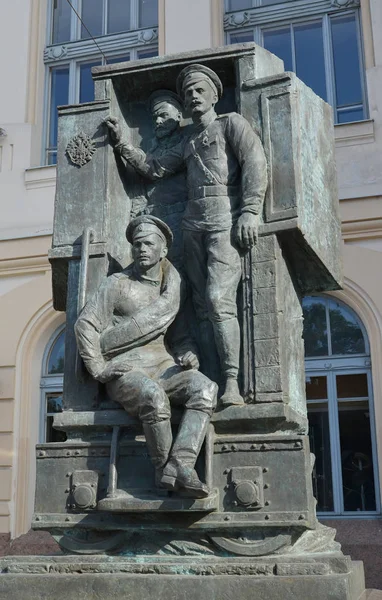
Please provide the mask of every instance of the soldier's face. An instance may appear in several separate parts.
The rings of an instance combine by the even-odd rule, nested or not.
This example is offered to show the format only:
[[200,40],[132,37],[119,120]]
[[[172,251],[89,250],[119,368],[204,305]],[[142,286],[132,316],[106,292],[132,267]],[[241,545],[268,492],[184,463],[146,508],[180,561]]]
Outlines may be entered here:
[[163,102],[156,105],[152,113],[154,128],[156,137],[160,139],[171,135],[177,128],[181,119],[181,114],[173,105],[167,102]]
[[159,236],[153,233],[133,240],[132,251],[134,262],[139,271],[143,272],[147,271],[159,263],[160,260],[165,257],[167,253],[167,249],[165,244]]
[[187,86],[184,92],[184,98],[186,110],[191,113],[192,118],[206,113],[216,104],[217,100],[216,94],[208,82],[203,80]]

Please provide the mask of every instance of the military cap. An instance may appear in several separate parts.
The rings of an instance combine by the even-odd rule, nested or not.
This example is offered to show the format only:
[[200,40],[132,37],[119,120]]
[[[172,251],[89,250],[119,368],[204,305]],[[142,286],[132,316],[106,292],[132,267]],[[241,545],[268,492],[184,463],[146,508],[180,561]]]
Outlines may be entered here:
[[177,81],[177,91],[180,96],[183,97],[183,90],[186,85],[203,79],[209,81],[216,89],[219,100],[222,96],[223,92],[223,86],[221,80],[215,72],[206,66],[199,64],[192,64],[183,69],[178,76]]
[[173,235],[170,228],[162,220],[150,215],[143,215],[133,219],[126,228],[126,237],[129,243],[133,243],[134,239],[141,238],[151,234],[156,234],[163,240],[168,248],[171,246],[173,239]]
[[169,90],[161,89],[153,92],[149,97],[147,102],[149,110],[153,112],[155,105],[163,102],[167,102],[171,104],[177,108],[181,112],[183,111],[183,107],[181,98],[175,93]]

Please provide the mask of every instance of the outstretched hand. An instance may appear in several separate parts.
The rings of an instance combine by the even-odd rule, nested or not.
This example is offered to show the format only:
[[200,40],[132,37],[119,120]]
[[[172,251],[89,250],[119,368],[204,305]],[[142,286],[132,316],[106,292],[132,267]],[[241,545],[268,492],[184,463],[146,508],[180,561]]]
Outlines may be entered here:
[[109,130],[113,144],[117,144],[121,142],[122,138],[122,130],[119,122],[117,118],[113,117],[109,117],[104,120],[104,122],[107,126]]
[[245,212],[239,218],[235,226],[234,230],[234,234],[235,240],[240,247],[247,250],[252,247],[257,243],[258,235],[258,231],[260,219],[259,215],[254,214]]

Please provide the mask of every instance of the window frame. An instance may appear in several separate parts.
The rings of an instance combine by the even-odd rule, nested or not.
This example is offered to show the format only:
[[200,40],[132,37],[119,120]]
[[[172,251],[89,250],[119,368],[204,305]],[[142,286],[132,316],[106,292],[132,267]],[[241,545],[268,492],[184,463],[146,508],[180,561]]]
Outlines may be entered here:
[[[139,28],[139,4],[141,0],[131,0],[131,30],[118,33],[104,34],[95,38],[99,49],[92,38],[80,39],[81,23],[72,10],[71,15],[70,40],[64,42],[52,43],[53,27],[53,0],[49,0],[46,30],[46,43],[44,51],[45,78],[44,97],[44,115],[42,136],[41,165],[49,165],[49,155],[55,153],[57,149],[49,145],[52,84],[52,69],[58,67],[69,67],[68,104],[78,104],[80,89],[80,65],[100,60],[101,64],[106,64],[103,54],[109,59],[121,58],[121,62],[128,57],[130,61],[140,59],[139,52],[158,51],[158,26]],[[107,0],[103,0],[103,22],[105,31],[107,19]],[[76,11],[81,14],[81,0],[71,0]]]
[[[333,6],[330,0],[316,0],[313,7],[310,0],[300,0],[288,1],[273,5],[261,6],[261,0],[252,0],[252,7],[236,11],[228,11],[229,0],[225,0],[224,30],[226,43],[231,44],[231,35],[252,32],[254,42],[263,47],[263,33],[267,30],[274,30],[280,28],[290,27],[293,40],[293,26],[300,23],[307,23],[321,20],[322,24],[325,76],[327,95],[327,102],[333,107],[334,121],[335,125],[362,122],[369,119],[369,112],[367,92],[363,37],[362,36],[362,18],[358,1],[354,2],[354,6],[348,7],[341,7]],[[331,24],[331,21],[339,17],[343,17],[354,14],[355,18],[362,99],[362,104],[337,107]],[[362,108],[364,112],[364,118],[360,121],[348,121],[341,123],[338,118],[339,114],[350,108],[348,107]],[[294,69],[296,64],[294,43],[292,43],[292,57]]]
[[[305,357],[305,378],[325,376],[327,381],[327,399],[321,399],[307,400],[307,407],[327,401],[328,411],[330,448],[333,492],[333,511],[317,511],[317,516],[325,518],[364,518],[377,517],[381,512],[381,504],[376,431],[376,425],[372,379],[372,368],[370,354],[370,346],[367,333],[361,319],[351,308],[334,296],[312,295],[311,297],[318,298],[325,301],[328,342],[329,353],[331,348],[331,335],[329,313],[329,302],[334,301],[338,303],[356,319],[364,337],[365,353],[342,355],[328,355],[317,357]],[[337,400],[336,375],[366,374],[368,389],[368,407],[370,418],[370,434],[372,454],[376,510],[372,511],[344,511],[344,504],[339,421],[338,403],[346,399]],[[366,400],[360,397],[349,399],[353,401]]]
[[56,342],[61,334],[65,329],[66,324],[64,323],[57,328],[51,336],[45,348],[42,361],[41,377],[40,382],[40,404],[39,427],[39,443],[46,443],[47,417],[52,415],[54,413],[48,413],[46,409],[47,407],[46,402],[47,394],[54,393],[63,393],[63,384],[64,374],[48,374],[48,368],[49,360],[51,352]]

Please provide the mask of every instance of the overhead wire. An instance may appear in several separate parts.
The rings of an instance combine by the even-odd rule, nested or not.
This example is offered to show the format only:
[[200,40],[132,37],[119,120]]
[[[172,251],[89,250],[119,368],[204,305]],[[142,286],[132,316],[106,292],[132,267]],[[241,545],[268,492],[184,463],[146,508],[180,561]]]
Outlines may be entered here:
[[97,47],[104,58],[106,64],[108,63],[107,58],[88,28],[81,17],[72,4],[70,0],[66,0],[70,7],[73,11],[91,38],[94,42]]

